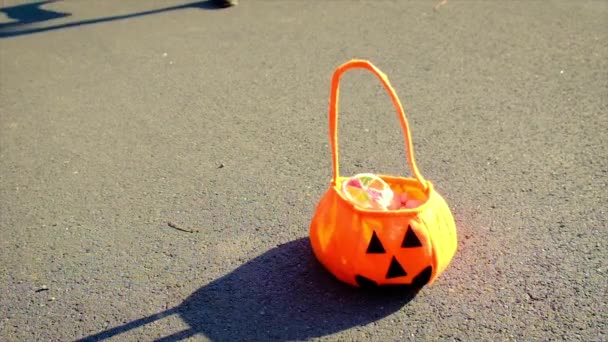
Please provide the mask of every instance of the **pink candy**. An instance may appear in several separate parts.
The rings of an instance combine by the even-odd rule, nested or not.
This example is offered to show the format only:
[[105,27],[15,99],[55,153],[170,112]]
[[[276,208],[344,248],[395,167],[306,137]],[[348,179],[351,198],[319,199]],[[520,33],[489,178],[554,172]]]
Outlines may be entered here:
[[405,209],[411,209],[420,206],[421,202],[417,200],[411,199],[408,200],[408,197],[406,193],[401,193],[403,194],[395,194],[395,195],[391,204],[388,208],[392,210]]
[[410,200],[405,204],[405,208],[409,209],[418,207],[420,205],[420,201],[414,200]]
[[388,208],[388,209],[392,210],[396,210],[401,208],[401,204],[399,199],[398,196],[395,196],[392,201]]

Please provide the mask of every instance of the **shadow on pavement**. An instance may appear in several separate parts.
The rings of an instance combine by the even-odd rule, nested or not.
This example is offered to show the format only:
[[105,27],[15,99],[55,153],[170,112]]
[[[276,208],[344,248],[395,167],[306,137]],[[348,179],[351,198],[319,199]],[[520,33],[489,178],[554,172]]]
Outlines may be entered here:
[[14,21],[7,23],[0,23],[0,38],[5,38],[31,34],[62,29],[73,27],[100,23],[127,19],[177,10],[192,8],[205,9],[209,10],[224,8],[212,0],[202,1],[181,5],[123,15],[100,18],[66,23],[51,26],[37,27],[30,27],[32,26],[47,21],[71,16],[73,14],[57,12],[52,10],[42,8],[44,5],[56,2],[59,0],[49,0],[0,8],[0,12],[3,12],[6,16]]
[[302,340],[323,336],[376,321],[395,312],[415,298],[417,291],[413,289],[386,290],[382,292],[363,291],[339,282],[324,269],[316,260],[306,237],[276,247],[244,264],[225,276],[214,281],[196,291],[177,307],[112,328],[84,338],[79,341],[98,341],[112,337],[171,315],[178,315],[190,328],[162,338],[157,341],[178,341],[200,333],[214,341],[269,341]]

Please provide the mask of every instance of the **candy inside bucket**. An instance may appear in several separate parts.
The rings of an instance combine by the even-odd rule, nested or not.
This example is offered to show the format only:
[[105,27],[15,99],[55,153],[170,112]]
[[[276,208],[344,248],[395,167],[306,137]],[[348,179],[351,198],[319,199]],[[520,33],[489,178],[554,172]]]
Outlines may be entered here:
[[376,175],[368,173],[364,173],[353,176],[342,183],[342,191],[348,200],[360,207],[365,209],[384,210],[410,209],[421,205],[419,200],[408,198],[407,193],[395,193],[388,184],[383,179]]

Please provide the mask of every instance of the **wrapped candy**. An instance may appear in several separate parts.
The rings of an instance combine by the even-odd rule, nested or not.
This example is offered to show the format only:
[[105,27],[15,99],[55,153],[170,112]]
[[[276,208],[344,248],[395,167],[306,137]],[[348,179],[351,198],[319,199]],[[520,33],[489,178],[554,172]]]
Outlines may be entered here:
[[365,209],[386,210],[393,205],[393,192],[388,184],[378,176],[368,173],[361,174],[358,174],[350,178],[343,182],[342,190],[347,199],[360,207]]

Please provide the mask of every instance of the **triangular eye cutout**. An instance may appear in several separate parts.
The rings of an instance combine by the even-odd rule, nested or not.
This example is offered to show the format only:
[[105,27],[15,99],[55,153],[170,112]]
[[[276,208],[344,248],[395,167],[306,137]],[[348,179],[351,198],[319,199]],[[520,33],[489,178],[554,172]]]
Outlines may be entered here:
[[405,276],[408,274],[406,272],[393,255],[393,257],[386,276],[387,279],[398,277]]
[[381,242],[377,236],[375,231],[374,231],[367,249],[366,253],[371,254],[382,254],[386,253],[386,252]]
[[420,241],[414,232],[412,228],[408,224],[408,228],[405,236],[401,246],[403,248],[422,247],[422,245]]

